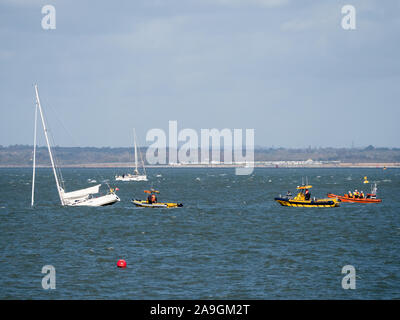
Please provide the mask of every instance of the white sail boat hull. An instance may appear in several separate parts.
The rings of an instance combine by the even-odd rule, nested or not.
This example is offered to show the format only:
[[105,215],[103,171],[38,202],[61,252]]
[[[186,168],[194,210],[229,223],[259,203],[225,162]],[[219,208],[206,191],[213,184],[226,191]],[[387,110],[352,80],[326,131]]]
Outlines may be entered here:
[[70,206],[88,206],[95,207],[111,205],[115,203],[120,201],[120,199],[116,194],[112,193],[109,194],[97,197],[82,199],[77,199],[73,201],[65,203],[65,205]]
[[61,194],[63,198],[64,204],[68,206],[103,206],[112,204],[121,200],[119,198],[115,193],[112,192],[106,195],[97,197],[94,197],[91,195],[99,193],[99,189],[101,184],[95,186],[84,189],[74,191],[66,193],[61,188]]

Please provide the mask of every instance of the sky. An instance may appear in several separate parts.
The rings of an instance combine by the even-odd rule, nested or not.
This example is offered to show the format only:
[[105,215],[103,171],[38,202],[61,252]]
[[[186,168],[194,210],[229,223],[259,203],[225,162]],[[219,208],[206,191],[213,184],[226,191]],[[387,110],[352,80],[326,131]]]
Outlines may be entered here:
[[[159,128],[168,132],[168,120],[178,120],[178,130],[192,128],[200,133],[200,129],[255,129],[255,145],[269,147],[348,147],[355,146],[400,147],[399,133],[400,61],[400,1],[351,0],[347,1],[241,0],[163,0],[103,1],[0,0],[0,145],[33,144],[34,110],[34,83],[38,84],[40,96],[55,143],[61,146],[132,147],[132,128],[136,128],[138,139],[144,146],[146,134],[150,129]],[[356,30],[342,29],[342,7],[350,3],[356,10]],[[43,5],[53,5],[56,10],[56,30],[42,29]],[[41,137],[39,143],[44,144],[43,132],[39,126]]]

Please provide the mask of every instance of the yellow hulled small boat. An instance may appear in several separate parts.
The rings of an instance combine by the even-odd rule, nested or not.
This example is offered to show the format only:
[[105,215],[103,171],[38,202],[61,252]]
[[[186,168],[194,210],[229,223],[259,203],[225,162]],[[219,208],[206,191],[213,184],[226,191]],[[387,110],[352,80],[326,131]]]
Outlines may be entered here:
[[155,203],[150,203],[146,200],[132,200],[132,203],[137,206],[139,207],[156,208],[172,208],[181,207],[184,206],[180,203],[159,203],[161,202]]
[[170,208],[183,207],[183,203],[166,203],[158,202],[156,197],[155,196],[156,193],[159,193],[159,191],[152,189],[148,190],[144,190],[144,192],[150,195],[147,200],[139,200],[135,199],[131,201],[133,204],[139,207],[154,208]]
[[339,207],[339,200],[335,199],[328,198],[322,199],[317,199],[306,196],[306,192],[313,187],[310,185],[297,186],[297,190],[299,190],[298,194],[293,198],[289,196],[283,197],[276,197],[274,200],[281,204],[282,206],[299,207]]

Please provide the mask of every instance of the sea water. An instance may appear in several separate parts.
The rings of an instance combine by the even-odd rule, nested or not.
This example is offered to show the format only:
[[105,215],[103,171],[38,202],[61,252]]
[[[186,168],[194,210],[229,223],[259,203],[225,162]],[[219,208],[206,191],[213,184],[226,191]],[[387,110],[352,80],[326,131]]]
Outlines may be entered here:
[[[64,207],[60,205],[51,169],[38,169],[34,207],[30,207],[31,195],[31,169],[0,169],[0,299],[400,299],[400,169],[352,169],[256,168],[250,176],[236,176],[234,169],[226,168],[205,169],[180,168],[148,169],[149,182],[115,182],[114,175],[124,173],[127,169],[63,169],[63,177],[67,192],[107,181],[111,187],[117,187],[121,202],[105,207]],[[328,192],[340,194],[356,189],[370,192],[370,185],[361,183],[364,176],[378,184],[378,196],[384,200],[379,204],[359,204],[343,203],[337,208],[302,208],[282,207],[273,198],[290,190],[293,194],[304,176],[313,185],[312,196],[325,197]],[[181,202],[185,207],[173,209],[136,208],[130,199],[145,199],[144,189],[155,188],[160,191],[158,201]],[[356,269],[356,289],[342,289],[342,267],[350,264]],[[55,268],[56,288],[45,290],[42,286],[42,267],[49,264]],[[117,259],[126,259],[127,269],[117,269]]]

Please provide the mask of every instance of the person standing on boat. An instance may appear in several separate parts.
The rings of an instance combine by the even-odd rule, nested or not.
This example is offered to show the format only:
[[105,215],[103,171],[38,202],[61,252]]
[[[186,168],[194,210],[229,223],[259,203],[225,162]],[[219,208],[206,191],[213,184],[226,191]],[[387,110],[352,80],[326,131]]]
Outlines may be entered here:
[[306,189],[305,192],[305,200],[310,200],[311,195],[308,189]]
[[150,194],[148,197],[148,202],[149,204],[156,203],[157,201],[156,195],[154,194]]

